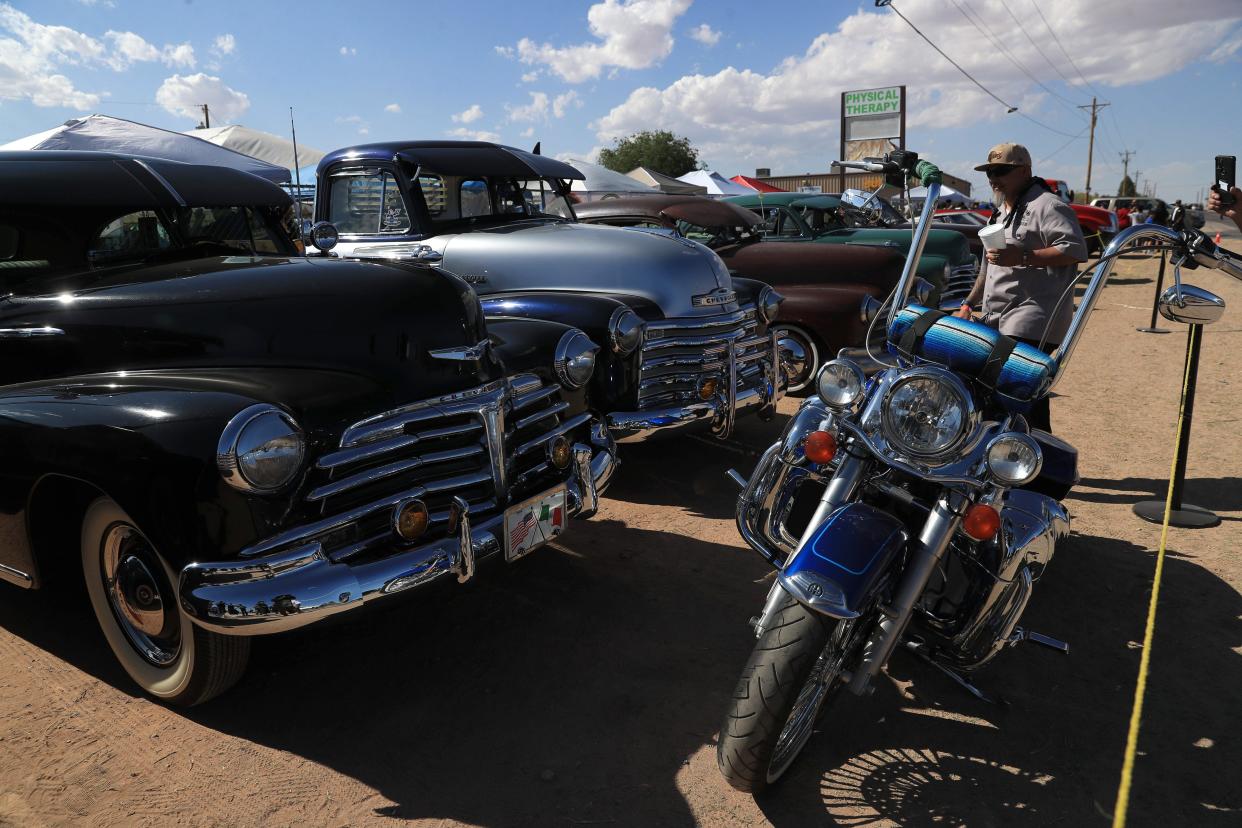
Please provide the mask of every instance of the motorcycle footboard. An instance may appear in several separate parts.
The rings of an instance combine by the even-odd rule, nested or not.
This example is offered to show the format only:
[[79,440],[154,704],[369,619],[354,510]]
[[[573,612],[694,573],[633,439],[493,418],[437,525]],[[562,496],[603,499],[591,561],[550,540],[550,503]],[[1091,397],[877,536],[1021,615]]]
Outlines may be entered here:
[[894,558],[902,553],[908,540],[908,534],[902,522],[888,513],[863,503],[844,504],[835,510],[788,561],[777,578],[781,587],[798,601],[814,611],[833,617],[845,619],[857,617],[867,605],[873,591]]

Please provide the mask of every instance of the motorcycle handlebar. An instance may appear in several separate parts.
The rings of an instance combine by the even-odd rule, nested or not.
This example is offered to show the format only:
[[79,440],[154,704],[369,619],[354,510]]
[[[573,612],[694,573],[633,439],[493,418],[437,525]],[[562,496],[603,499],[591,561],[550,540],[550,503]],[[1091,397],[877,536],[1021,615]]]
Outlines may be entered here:
[[890,172],[900,172],[900,167],[894,163],[882,161],[878,160],[867,160],[860,162],[846,162],[834,161],[832,165],[844,168],[853,168],[869,172],[885,173]]

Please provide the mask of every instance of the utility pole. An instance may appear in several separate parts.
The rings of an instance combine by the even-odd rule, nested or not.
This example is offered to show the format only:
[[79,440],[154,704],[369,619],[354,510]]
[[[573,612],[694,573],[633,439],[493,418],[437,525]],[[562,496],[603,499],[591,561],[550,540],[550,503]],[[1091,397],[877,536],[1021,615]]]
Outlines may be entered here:
[[1132,156],[1136,154],[1136,151],[1127,150],[1123,151],[1125,152],[1118,153],[1123,161],[1123,180],[1128,177],[1128,163]]
[[1094,139],[1094,133],[1097,121],[1097,111],[1111,104],[1108,103],[1098,104],[1096,97],[1093,96],[1093,102],[1089,107],[1084,105],[1079,106],[1078,108],[1091,110],[1089,149],[1088,163],[1086,181],[1086,190],[1088,202],[1090,200],[1091,190],[1091,181]]
[[[209,108],[207,104],[203,104],[201,107],[204,117],[204,128],[210,128],[210,123]],[[1089,173],[1088,178],[1089,180]]]

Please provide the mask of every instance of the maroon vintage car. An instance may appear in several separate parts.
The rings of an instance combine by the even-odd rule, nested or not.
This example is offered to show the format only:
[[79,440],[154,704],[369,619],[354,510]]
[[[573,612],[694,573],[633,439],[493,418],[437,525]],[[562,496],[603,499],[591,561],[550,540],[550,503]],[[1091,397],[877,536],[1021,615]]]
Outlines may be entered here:
[[677,234],[706,245],[720,256],[732,274],[772,284],[786,297],[774,328],[779,332],[783,366],[789,391],[801,390],[812,383],[820,365],[843,348],[863,347],[867,331],[858,311],[865,295],[883,300],[897,283],[904,259],[900,252],[892,248],[858,245],[822,245],[764,240],[756,229],[763,221],[750,211],[731,204],[696,196],[641,195],[614,198],[575,205],[575,212],[582,222]]

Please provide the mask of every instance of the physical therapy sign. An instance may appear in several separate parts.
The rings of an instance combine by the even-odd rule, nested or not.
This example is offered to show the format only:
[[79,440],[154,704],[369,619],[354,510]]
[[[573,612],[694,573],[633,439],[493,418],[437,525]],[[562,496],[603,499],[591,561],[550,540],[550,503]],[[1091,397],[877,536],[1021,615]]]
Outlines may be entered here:
[[843,92],[841,100],[842,125],[841,136],[841,159],[851,161],[858,160],[864,157],[881,155],[889,149],[891,140],[904,149],[905,139],[905,85],[885,88]]

